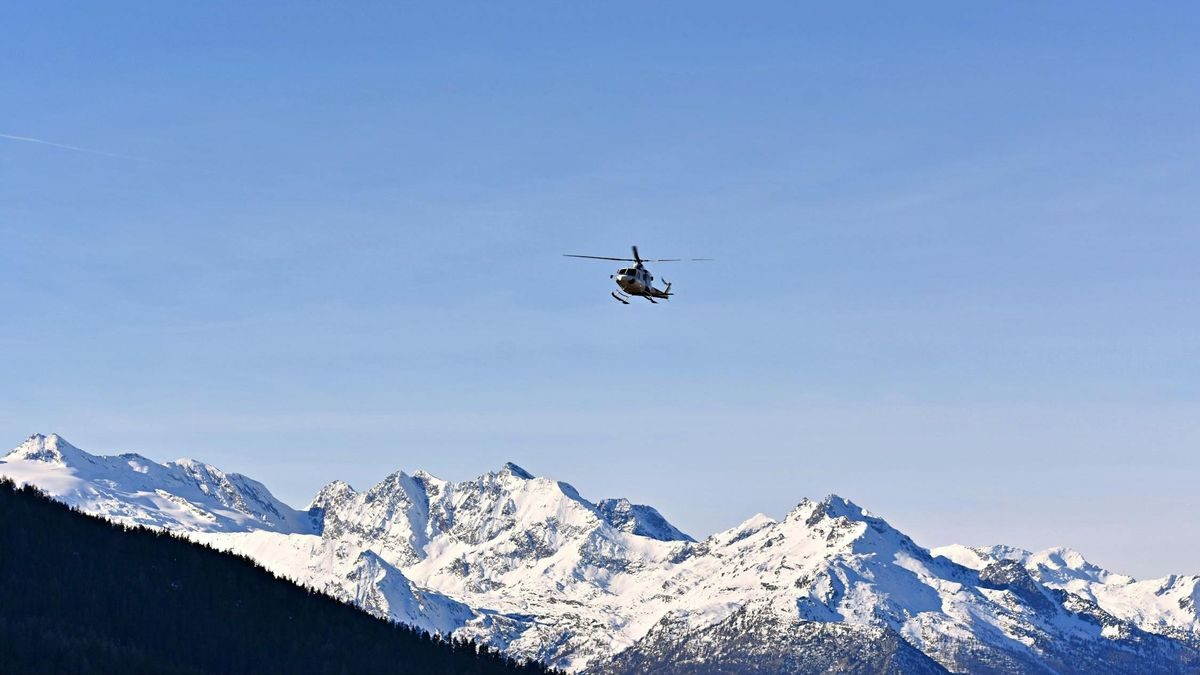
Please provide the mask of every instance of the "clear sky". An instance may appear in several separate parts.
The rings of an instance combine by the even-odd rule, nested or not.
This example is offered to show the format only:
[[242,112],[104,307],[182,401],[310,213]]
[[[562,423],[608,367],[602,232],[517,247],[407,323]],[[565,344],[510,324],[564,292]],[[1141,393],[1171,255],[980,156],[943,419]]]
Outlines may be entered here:
[[[535,473],[567,480],[593,499],[617,495],[652,504],[694,536],[730,527],[759,511],[779,518],[803,497],[839,493],[880,514],[927,546],[953,543],[1075,547],[1099,564],[1139,576],[1200,572],[1200,29],[1196,3],[455,3],[36,3],[9,3],[0,14],[0,428],[7,448],[34,432],[57,432],[92,453],[139,452],[160,460],[189,456],[256,477],[297,507],[334,477],[364,489],[396,468],[465,480],[512,460]],[[608,263],[561,258],[562,253],[623,256],[635,242],[648,257],[717,257],[717,262],[654,266],[679,292],[669,304],[614,303]]]

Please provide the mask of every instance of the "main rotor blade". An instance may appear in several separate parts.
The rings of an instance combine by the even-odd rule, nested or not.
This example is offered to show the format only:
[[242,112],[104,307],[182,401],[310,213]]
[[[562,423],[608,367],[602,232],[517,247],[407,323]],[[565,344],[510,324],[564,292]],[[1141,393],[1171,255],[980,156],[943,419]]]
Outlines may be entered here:
[[571,254],[563,254],[564,257],[570,257],[616,261],[637,262],[645,263],[646,262],[665,262],[688,261],[712,261],[716,259],[710,258],[670,259],[642,259],[609,257]]
[[586,255],[566,254],[562,254],[566,257],[571,257],[593,259],[607,260],[616,261],[626,261],[637,262],[633,259],[620,258],[612,257],[592,256]]
[[633,260],[639,263],[644,262],[640,257],[637,246],[633,244],[632,248]]
[[651,259],[649,260],[643,259],[642,262],[664,262],[687,261],[711,261],[716,259],[710,258],[692,258],[688,259]]

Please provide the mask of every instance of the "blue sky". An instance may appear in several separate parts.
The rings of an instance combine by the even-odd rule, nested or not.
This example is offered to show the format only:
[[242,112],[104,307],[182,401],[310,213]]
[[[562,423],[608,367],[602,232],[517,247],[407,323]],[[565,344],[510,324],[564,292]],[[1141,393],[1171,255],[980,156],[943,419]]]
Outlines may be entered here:
[[[91,452],[137,451],[160,460],[188,455],[259,478],[297,506],[333,477],[363,488],[400,467],[463,480],[513,460],[535,473],[566,479],[592,498],[621,495],[652,504],[693,535],[727,528],[760,510],[778,518],[803,497],[838,492],[881,514],[925,544],[1072,545],[1097,563],[1140,576],[1200,572],[1200,426],[1199,213],[1200,9],[1189,3],[1122,3],[873,4],[483,3],[434,8],[395,3],[37,4],[0,9],[0,134],[45,140],[81,150],[0,137],[0,428],[12,447],[30,433],[56,431]],[[656,266],[679,294],[669,305],[619,305],[608,298],[610,264],[561,258],[563,252],[622,256],[635,242],[648,257],[717,257],[717,262]]]

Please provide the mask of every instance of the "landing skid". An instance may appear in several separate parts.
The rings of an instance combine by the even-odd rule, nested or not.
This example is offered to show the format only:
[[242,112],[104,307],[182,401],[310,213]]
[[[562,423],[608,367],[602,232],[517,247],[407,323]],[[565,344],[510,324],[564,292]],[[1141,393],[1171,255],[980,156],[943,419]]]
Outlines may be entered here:
[[[626,305],[630,304],[629,301],[633,295],[618,291],[613,291],[609,294],[616,300]],[[653,304],[659,304],[654,296],[647,294],[638,293],[637,296],[645,298],[648,301]],[[659,295],[657,299],[669,299],[669,294]]]

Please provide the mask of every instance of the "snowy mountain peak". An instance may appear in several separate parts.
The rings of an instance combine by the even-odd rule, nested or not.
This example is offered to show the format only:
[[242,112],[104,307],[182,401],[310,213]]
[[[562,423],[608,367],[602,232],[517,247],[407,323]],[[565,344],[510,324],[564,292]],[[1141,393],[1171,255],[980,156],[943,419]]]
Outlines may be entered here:
[[776,525],[780,522],[762,513],[758,513],[734,527],[727,530],[710,535],[706,542],[718,546],[727,546],[746,539],[766,529]]
[[340,504],[356,495],[356,491],[347,483],[341,480],[334,480],[320,489],[310,502],[307,510],[327,508],[332,505]]
[[499,473],[500,476],[511,476],[527,480],[534,479],[534,476],[518,465],[512,462],[506,462],[502,467]]
[[1039,555],[1044,556],[1048,562],[1064,567],[1079,568],[1090,564],[1080,553],[1073,549],[1065,547],[1054,547],[1040,552]]
[[982,570],[992,562],[998,560],[1012,560],[1025,561],[1032,553],[1027,550],[1009,546],[975,547],[957,544],[934,548],[931,552],[934,556],[944,557],[959,565],[975,570]]
[[653,507],[631,503],[627,498],[601,500],[597,505],[599,512],[608,523],[617,529],[629,533],[648,537],[662,541],[694,541],[691,537],[674,527]]
[[397,471],[390,474],[374,486],[367,490],[365,494],[368,501],[383,499],[408,499],[408,491],[414,482],[413,478],[403,471]]
[[20,483],[32,484],[48,491],[70,505],[123,522],[180,531],[243,531],[255,529],[296,532],[312,529],[305,516],[275,499],[263,484],[236,473],[227,474],[202,462],[186,459],[160,464],[134,453],[112,456],[95,456],[77,448],[57,435],[43,436],[36,433],[0,460],[0,473]]
[[874,514],[850,500],[835,494],[831,494],[821,501],[821,505],[825,512],[833,517],[844,517],[853,520],[866,520],[875,518]]
[[811,526],[823,519],[843,519],[853,522],[883,522],[865,509],[847,499],[831,494],[819,502],[805,498],[785,517],[785,522],[792,522],[801,521]]
[[810,518],[816,516],[830,518],[842,518],[854,522],[869,522],[881,520],[870,511],[850,500],[835,494],[831,494],[818,502],[805,499],[793,510],[807,512]]
[[995,561],[1004,560],[1016,561],[1028,569],[1043,583],[1057,584],[1066,587],[1074,584],[1103,583],[1118,583],[1127,584],[1135,581],[1132,577],[1113,573],[1090,562],[1075,550],[1064,547],[1057,547],[1035,552],[1011,546],[999,545],[987,547],[970,547],[958,545],[935,548],[932,554],[942,556],[966,567],[981,570]]
[[836,551],[858,554],[881,554],[887,561],[897,555],[920,560],[930,559],[929,552],[919,546],[906,535],[881,518],[851,501],[837,495],[830,495],[819,502],[805,499],[787,515],[781,525],[784,531],[796,536],[819,542],[830,552]]
[[1090,562],[1075,550],[1063,547],[1056,547],[1033,553],[1026,552],[1023,556],[1013,556],[1045,583],[1060,583],[1066,585],[1076,582],[1080,583],[1129,584],[1135,581],[1132,577],[1113,573]]
[[48,436],[39,433],[32,435],[11,451],[3,458],[7,461],[14,461],[21,460],[47,462],[63,464],[69,463],[73,459],[85,456],[90,457],[86,453],[72,445],[64,439],[53,433]]
[[1104,574],[1108,572],[1102,569],[1086,560],[1081,554],[1073,549],[1062,547],[1055,547],[1027,555],[1025,561],[1027,565],[1041,565],[1051,569],[1061,569],[1070,570],[1092,574]]

